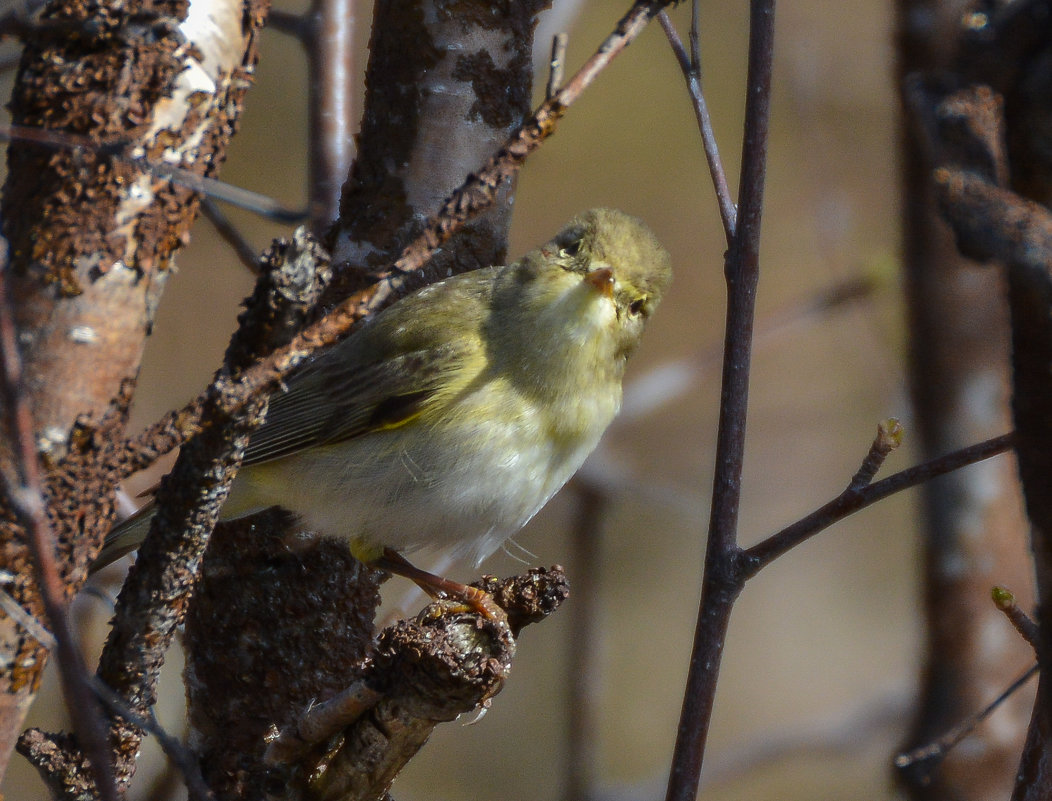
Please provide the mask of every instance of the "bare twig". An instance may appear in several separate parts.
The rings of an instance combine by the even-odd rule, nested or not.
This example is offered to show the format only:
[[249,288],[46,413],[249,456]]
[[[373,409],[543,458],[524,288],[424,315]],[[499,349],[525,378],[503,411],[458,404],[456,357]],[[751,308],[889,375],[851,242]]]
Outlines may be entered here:
[[231,248],[242,263],[255,275],[259,275],[259,257],[257,252],[245,238],[230,219],[215,202],[211,197],[207,196],[201,200],[201,213],[212,225],[220,236]]
[[1038,672],[1038,665],[1035,664],[1013,682],[988,705],[945,733],[934,741],[921,747],[897,756],[894,762],[896,769],[900,770],[921,768],[921,777],[929,777],[951,750],[955,747],[1033,676]]
[[1039,631],[1037,623],[1018,606],[1015,595],[1005,587],[998,586],[993,588],[992,595],[993,600],[998,609],[1003,612],[1015,629],[1030,645],[1036,647]]
[[737,524],[744,451],[750,363],[756,290],[759,274],[759,243],[767,149],[774,34],[774,0],[751,0],[749,60],[738,221],[727,259],[728,306],[719,429],[717,439],[716,466],[701,601],[666,801],[693,801],[697,794],[720,664],[731,608],[744,583],[737,540]]
[[116,142],[103,146],[91,138],[57,130],[16,125],[0,125],[0,139],[24,141],[56,149],[80,149],[117,156],[157,177],[166,178],[179,185],[216,199],[235,205],[280,223],[294,224],[303,220],[307,213],[303,210],[289,208],[269,196],[233,185],[169,164],[141,157],[135,158],[126,156],[121,152],[128,142]]
[[281,9],[272,9],[268,15],[267,22],[267,27],[278,32],[295,37],[305,44],[310,40],[310,21],[305,15],[291,12]]
[[563,84],[566,52],[568,41],[568,34],[561,32],[553,36],[551,55],[549,65],[549,76],[546,88],[546,99],[550,99],[555,96]]
[[[611,61],[640,34],[647,24],[670,0],[639,0],[598,49],[555,96],[545,101],[478,173],[471,175],[428,221],[422,233],[406,247],[399,259],[375,275],[377,282],[367,289],[354,294],[302,332],[290,343],[243,372],[238,379],[222,388],[225,412],[233,413],[258,394],[273,390],[285,376],[318,349],[333,344],[365,317],[377,312],[417,286],[419,270],[436,250],[467,222],[492,205],[501,184],[519,171],[527,159],[555,130],[560,118]],[[204,397],[200,396],[185,407],[168,415],[129,443],[129,448],[141,450],[149,448],[160,456],[180,445],[194,433]]]
[[105,704],[112,714],[125,718],[129,723],[150,733],[156,738],[162,750],[177,768],[184,779],[189,796],[194,801],[207,801],[214,799],[214,795],[205,783],[198,760],[195,754],[175,737],[171,735],[159,724],[151,708],[145,715],[140,715],[130,708],[117,693],[96,677],[90,677],[90,685],[96,696]]
[[904,489],[921,484],[931,479],[1006,451],[1014,445],[1014,434],[1009,433],[965,448],[902,471],[882,480],[859,489],[849,488],[836,498],[803,518],[744,551],[746,576],[751,577],[776,558],[834,523],[855,512]]
[[689,39],[691,47],[690,59],[691,71],[700,75],[701,69],[700,40],[700,0],[693,0],[691,8],[691,22],[689,34]]
[[276,222],[292,225],[303,221],[308,214],[302,209],[293,209],[266,195],[236,186],[211,178],[198,175],[185,169],[143,159],[133,159],[134,163],[157,176],[169,178],[174,182],[216,199],[227,202],[253,212]]
[[49,651],[54,649],[57,644],[57,640],[38,618],[28,612],[5,590],[0,589],[0,608],[3,612],[16,621],[35,639]]
[[699,52],[697,48],[697,3],[694,7],[695,16],[691,30],[692,56],[688,56],[680,37],[667,13],[663,11],[658,15],[658,19],[668,39],[684,75],[699,128],[710,173],[716,193],[719,208],[728,244],[734,239],[737,211],[732,198],[718,148],[707,105],[701,85]]
[[877,434],[861,466],[849,483],[849,491],[857,491],[870,484],[886,458],[890,453],[901,445],[904,431],[897,418],[889,418],[879,423]]

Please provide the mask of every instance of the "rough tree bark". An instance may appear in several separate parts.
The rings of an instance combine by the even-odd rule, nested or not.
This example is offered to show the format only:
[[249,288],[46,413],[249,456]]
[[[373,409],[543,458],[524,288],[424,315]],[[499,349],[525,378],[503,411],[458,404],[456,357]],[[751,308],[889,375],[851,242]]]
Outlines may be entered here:
[[[78,589],[112,519],[116,468],[104,455],[123,433],[123,409],[118,409],[102,435],[84,426],[72,441],[75,420],[100,417],[136,373],[153,312],[176,252],[198,210],[193,192],[134,162],[144,158],[201,175],[215,175],[236,123],[255,59],[255,41],[262,19],[252,2],[61,2],[50,3],[29,31],[11,105],[15,125],[27,129],[8,151],[9,176],[3,193],[3,231],[11,247],[9,272],[37,444],[45,466],[51,468],[49,507],[69,596]],[[0,620],[3,673],[0,700],[0,768],[6,765],[23,717],[37,689],[47,651],[7,616]],[[5,572],[5,588],[32,616],[41,610],[24,533],[8,521],[0,530],[0,560]],[[10,442],[5,438],[2,453],[5,468],[11,465]]]

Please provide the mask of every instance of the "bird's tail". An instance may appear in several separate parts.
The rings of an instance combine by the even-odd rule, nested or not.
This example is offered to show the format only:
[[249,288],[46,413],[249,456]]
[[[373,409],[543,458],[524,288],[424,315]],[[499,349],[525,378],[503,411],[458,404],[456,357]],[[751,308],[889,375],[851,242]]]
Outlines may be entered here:
[[155,512],[155,503],[151,500],[133,515],[114,527],[106,537],[103,547],[95,561],[89,569],[93,573],[107,566],[127,554],[139,548],[146,535]]

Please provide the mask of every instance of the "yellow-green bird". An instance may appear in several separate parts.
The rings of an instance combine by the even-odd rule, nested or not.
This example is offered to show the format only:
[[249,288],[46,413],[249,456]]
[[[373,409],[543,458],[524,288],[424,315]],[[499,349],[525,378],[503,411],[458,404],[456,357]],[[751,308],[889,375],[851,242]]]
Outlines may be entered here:
[[[598,208],[576,217],[554,239],[512,264],[466,272],[429,286],[397,302],[289,378],[286,390],[272,395],[266,421],[253,436],[221,517],[229,520],[277,505],[295,513],[305,530],[348,540],[355,556],[365,562],[385,561],[384,552],[406,553],[424,547],[480,562],[527,522],[581,466],[619,410],[625,366],[672,276],[667,253],[644,223],[617,210]],[[98,568],[139,546],[149,526],[148,510],[117,526],[94,567]]]

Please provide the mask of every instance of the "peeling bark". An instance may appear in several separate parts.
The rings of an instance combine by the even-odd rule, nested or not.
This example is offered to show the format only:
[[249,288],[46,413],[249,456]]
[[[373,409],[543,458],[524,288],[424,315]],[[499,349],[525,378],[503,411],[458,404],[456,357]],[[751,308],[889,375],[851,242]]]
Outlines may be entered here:
[[[458,185],[499,149],[531,109],[533,30],[538,12],[550,5],[550,0],[511,3],[382,0],[376,4],[358,156],[342,195],[340,219],[331,230],[328,241],[335,263],[350,265],[345,279],[333,286],[331,298],[349,294],[358,273],[389,264]],[[503,263],[511,214],[512,187],[508,185],[495,207],[453,238],[427,269],[429,276],[444,276],[451,270],[462,271]]]

